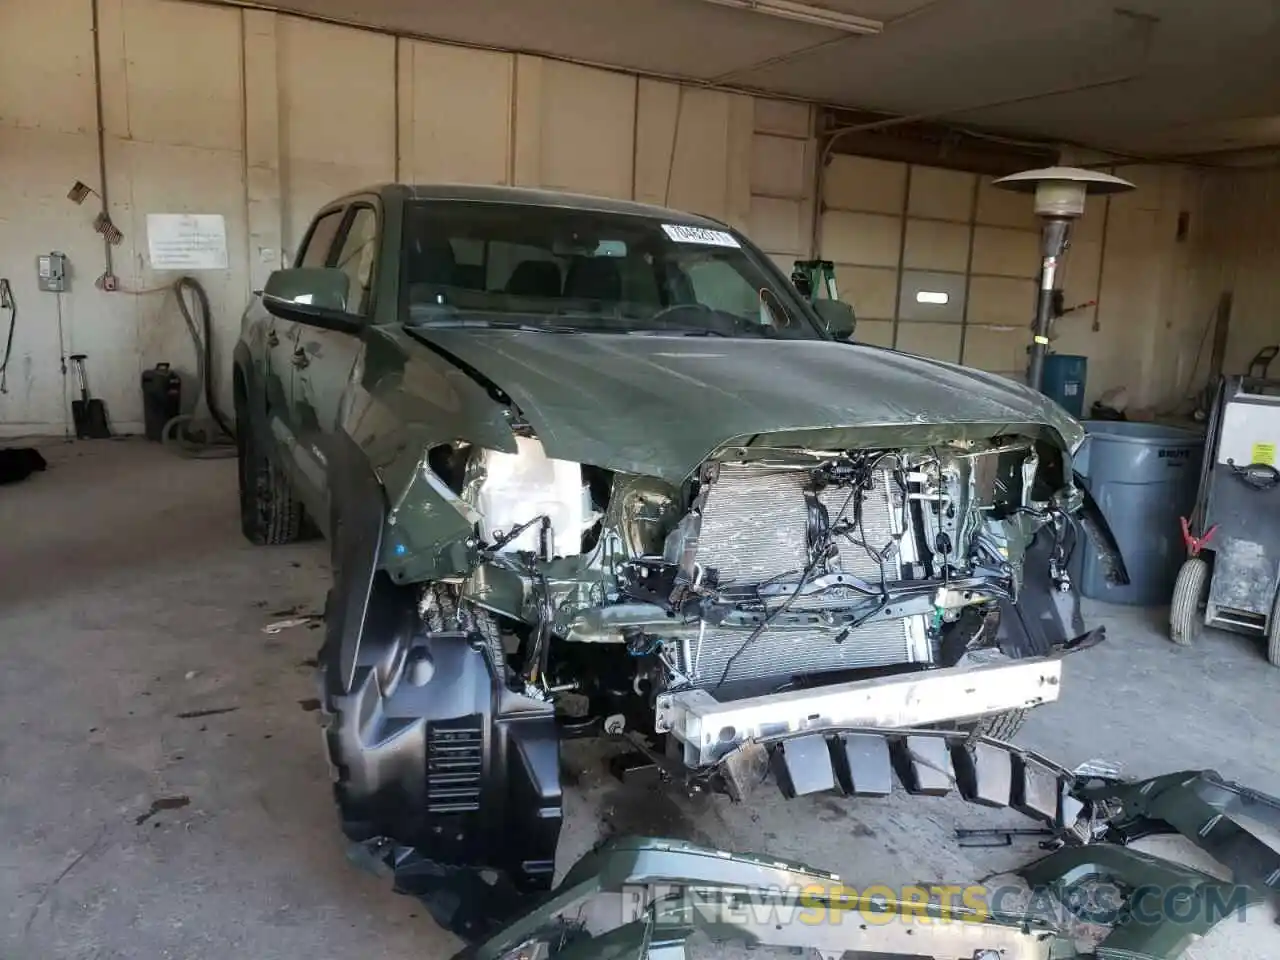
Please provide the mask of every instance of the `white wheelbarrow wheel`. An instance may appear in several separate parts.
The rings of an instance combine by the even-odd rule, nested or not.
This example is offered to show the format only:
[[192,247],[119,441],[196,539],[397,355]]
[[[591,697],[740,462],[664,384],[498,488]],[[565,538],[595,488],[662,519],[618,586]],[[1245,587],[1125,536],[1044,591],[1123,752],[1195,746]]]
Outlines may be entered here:
[[1170,640],[1181,646],[1190,646],[1199,635],[1203,624],[1200,608],[1208,575],[1208,563],[1200,557],[1189,557],[1182,566],[1177,577],[1170,608]]

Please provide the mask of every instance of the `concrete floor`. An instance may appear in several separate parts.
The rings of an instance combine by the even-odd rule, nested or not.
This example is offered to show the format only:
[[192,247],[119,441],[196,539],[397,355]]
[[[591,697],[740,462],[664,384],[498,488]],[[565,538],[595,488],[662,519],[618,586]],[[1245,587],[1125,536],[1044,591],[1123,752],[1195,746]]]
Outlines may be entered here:
[[[348,958],[422,960],[450,955],[459,944],[436,928],[420,905],[347,862],[331,806],[310,662],[319,644],[319,632],[299,626],[268,637],[262,627],[287,615],[318,612],[327,576],[320,544],[268,549],[248,546],[237,530],[233,461],[184,461],[140,440],[48,445],[50,470],[0,494],[0,957]],[[1280,794],[1280,708],[1273,673],[1254,642],[1214,632],[1186,651],[1164,640],[1164,610],[1094,609],[1111,630],[1107,645],[1068,659],[1063,700],[1034,713],[1020,740],[1068,765],[1103,756],[1138,776],[1206,765],[1265,790]],[[593,751],[577,745],[565,756],[569,789],[562,869],[607,831],[676,835],[734,849],[802,859],[866,883],[967,882],[1026,861],[1035,849],[965,850],[954,845],[956,825],[1027,823],[1009,812],[983,812],[956,801],[896,796],[880,802],[823,797],[748,807],[619,789]]]

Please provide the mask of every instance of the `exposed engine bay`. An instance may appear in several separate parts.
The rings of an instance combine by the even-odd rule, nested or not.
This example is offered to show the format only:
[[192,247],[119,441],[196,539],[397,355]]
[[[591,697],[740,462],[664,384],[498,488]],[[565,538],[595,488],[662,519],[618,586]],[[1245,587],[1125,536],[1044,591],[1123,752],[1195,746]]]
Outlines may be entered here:
[[653,478],[549,459],[535,437],[520,436],[515,454],[457,445],[433,449],[429,464],[474,515],[479,562],[468,576],[425,585],[421,610],[428,629],[448,627],[445,615],[485,622],[492,659],[503,667],[510,688],[555,704],[565,717],[609,719],[612,733],[636,724],[651,732],[658,698],[683,690],[701,690],[728,701],[863,675],[955,665],[971,648],[996,646],[999,604],[1017,602],[1029,545],[1041,530],[1048,544],[1048,577],[1057,592],[1070,588],[1066,560],[1075,538],[1060,459],[1043,469],[1035,441],[1017,437],[942,443],[920,448],[849,450],[744,447],[719,450],[681,488]]

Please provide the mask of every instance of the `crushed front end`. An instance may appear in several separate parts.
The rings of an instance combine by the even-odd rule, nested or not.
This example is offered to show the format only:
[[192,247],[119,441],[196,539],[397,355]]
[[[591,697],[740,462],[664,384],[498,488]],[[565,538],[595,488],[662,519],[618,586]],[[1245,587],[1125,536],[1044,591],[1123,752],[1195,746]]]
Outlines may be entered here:
[[557,745],[566,736],[622,736],[671,776],[705,787],[725,784],[723,764],[745,746],[778,735],[856,727],[891,728],[937,725],[978,733],[996,716],[1006,737],[1025,709],[1057,699],[1061,653],[1097,638],[1083,629],[1066,562],[1079,537],[1067,451],[1031,436],[989,430],[892,447],[879,442],[899,431],[830,430],[748,438],[719,446],[682,480],[551,458],[534,432],[518,422],[505,451],[464,442],[435,445],[402,474],[396,497],[339,532],[342,578],[368,577],[368,594],[335,589],[324,678],[331,721],[328,737],[347,834],[356,840],[382,837],[427,850],[444,863],[495,865],[533,889],[549,884],[562,814]]
[[[1063,452],[1018,435],[946,440],[919,446],[824,448],[792,436],[785,445],[767,437],[717,449],[683,483],[548,458],[535,436],[520,436],[513,454],[457,445],[435,449],[419,469],[433,473],[432,494],[469,521],[463,570],[422,583],[419,610],[427,633],[471,625],[480,630],[504,687],[553,706],[576,727],[675,738],[686,766],[707,768],[750,737],[825,724],[897,726],[970,721],[1055,700],[1060,666],[1052,655],[1086,640],[1066,562],[1079,537],[1073,515],[1078,506]],[[384,559],[398,579],[417,580],[423,555],[410,531],[392,523]],[[972,671],[975,681],[957,684],[956,674]]]

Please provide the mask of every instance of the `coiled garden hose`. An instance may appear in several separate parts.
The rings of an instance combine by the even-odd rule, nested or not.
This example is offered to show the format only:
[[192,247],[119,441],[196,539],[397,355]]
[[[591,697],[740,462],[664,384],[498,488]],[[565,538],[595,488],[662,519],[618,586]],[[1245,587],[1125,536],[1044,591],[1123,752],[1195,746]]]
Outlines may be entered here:
[[[234,429],[218,404],[215,387],[209,372],[214,368],[211,308],[207,293],[197,279],[184,275],[174,282],[173,291],[195,348],[196,362],[197,398],[202,395],[208,411],[208,420],[197,420],[195,413],[178,415],[167,421],[162,430],[162,441],[184,456],[202,458],[222,458],[236,455]],[[194,305],[189,305],[187,297],[189,291]]]

